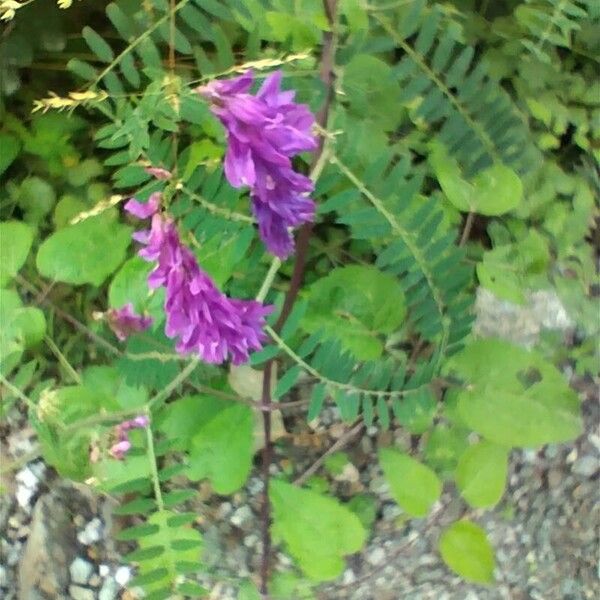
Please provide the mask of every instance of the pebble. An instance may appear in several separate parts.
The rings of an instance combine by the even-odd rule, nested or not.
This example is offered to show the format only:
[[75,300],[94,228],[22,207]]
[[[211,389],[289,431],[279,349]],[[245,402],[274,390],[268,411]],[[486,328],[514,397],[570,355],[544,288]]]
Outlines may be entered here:
[[89,579],[88,584],[89,586],[94,587],[99,587],[102,582],[102,580],[100,576],[96,574],[93,574]]
[[102,538],[102,532],[103,526],[101,521],[97,516],[88,523],[84,529],[77,534],[77,538],[80,543],[84,545],[89,545],[93,544],[98,541]]
[[0,587],[8,587],[8,574],[6,569],[4,566],[0,565]]
[[249,495],[253,496],[257,495],[263,491],[264,487],[264,483],[261,479],[256,477],[253,477],[248,481],[247,488]]
[[100,564],[99,567],[99,575],[104,578],[108,576],[110,572],[110,568],[106,565],[104,564]]
[[596,458],[590,455],[586,455],[576,460],[573,465],[572,470],[575,474],[580,475],[584,477],[591,477],[597,472],[600,467],[600,461]]
[[249,506],[245,505],[239,508],[235,511],[230,519],[231,524],[235,526],[243,529],[253,518],[253,514]]
[[259,540],[259,539],[258,535],[254,534],[250,534],[244,538],[244,545],[249,548],[251,548],[255,546]]
[[385,551],[380,547],[376,547],[368,553],[366,558],[369,563],[375,566],[381,564],[385,560],[386,556]]
[[114,579],[109,577],[105,581],[100,590],[98,596],[98,600],[114,600],[117,598],[119,586]]
[[71,564],[69,568],[70,575],[72,583],[81,584],[86,584],[93,572],[93,565],[90,563],[79,557],[77,557]]
[[353,570],[351,569],[346,569],[343,574],[343,578],[342,581],[344,585],[349,585],[355,582],[356,580],[356,576]]
[[74,600],[95,600],[95,596],[93,591],[89,589],[80,586],[74,585],[69,585],[69,593],[70,597]]
[[385,494],[389,491],[389,487],[385,479],[381,477],[373,477],[369,483],[369,490],[377,495],[381,495]]
[[122,588],[128,583],[131,578],[131,568],[124,566],[120,566],[116,571],[114,575],[115,580]]
[[228,516],[231,512],[233,508],[231,503],[229,502],[223,502],[219,507],[217,514],[217,518],[219,519],[223,519]]

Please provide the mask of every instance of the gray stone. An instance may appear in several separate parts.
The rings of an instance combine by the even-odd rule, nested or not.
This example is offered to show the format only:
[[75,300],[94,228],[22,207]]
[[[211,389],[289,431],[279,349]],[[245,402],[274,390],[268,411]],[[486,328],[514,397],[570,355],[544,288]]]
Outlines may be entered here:
[[243,505],[234,512],[230,519],[231,524],[237,527],[244,529],[247,527],[253,518],[253,513],[249,506]]
[[351,569],[346,569],[343,574],[342,584],[346,585],[350,585],[356,581],[356,576],[353,570]]
[[116,581],[120,586],[124,586],[128,583],[131,578],[131,568],[124,566],[120,566],[116,571],[114,577]]
[[95,600],[94,592],[91,590],[80,586],[74,585],[69,586],[69,591],[70,597],[74,600]]
[[72,582],[76,584],[86,584],[92,574],[93,570],[93,565],[81,558],[82,557],[78,557],[70,564],[69,570]]
[[595,457],[587,455],[576,460],[573,465],[572,470],[575,474],[580,475],[584,477],[591,477],[597,472],[600,467],[600,461]]
[[385,560],[386,556],[385,551],[380,547],[376,547],[369,551],[366,558],[368,562],[372,565],[376,566],[380,564]]
[[103,526],[101,520],[96,517],[88,523],[84,529],[77,534],[77,538],[80,543],[84,545],[89,545],[93,544],[98,541],[102,538],[103,530]]
[[2,565],[0,565],[0,587],[8,587],[9,583],[8,573],[6,568]]
[[119,585],[111,576],[104,581],[104,583],[99,591],[98,600],[115,600],[117,597],[119,589]]
[[30,600],[35,597],[62,598],[66,596],[69,583],[69,566],[76,555],[76,533],[70,518],[73,503],[81,505],[87,501],[72,486],[60,486],[39,499],[34,508],[31,525],[31,532],[18,568],[19,586],[19,600]]

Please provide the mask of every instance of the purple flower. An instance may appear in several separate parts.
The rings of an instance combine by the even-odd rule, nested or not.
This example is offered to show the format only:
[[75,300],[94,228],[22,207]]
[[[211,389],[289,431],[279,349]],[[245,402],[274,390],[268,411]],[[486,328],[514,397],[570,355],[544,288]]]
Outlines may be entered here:
[[110,455],[114,458],[118,460],[124,460],[125,456],[130,449],[131,445],[130,440],[126,439],[118,442],[112,445],[109,451]]
[[293,171],[291,158],[301,152],[315,150],[318,142],[312,132],[314,118],[307,106],[294,102],[295,91],[280,91],[282,73],[278,70],[266,79],[255,96],[248,93],[253,81],[253,73],[249,72],[228,81],[214,81],[195,90],[211,102],[211,110],[220,120],[227,130],[228,146],[224,163],[224,172],[230,184],[237,188],[247,185],[250,189],[253,211],[259,223],[259,232],[269,251],[281,258],[285,258],[293,252],[294,242],[289,229],[313,220],[315,208],[313,202],[308,196],[314,187],[312,181],[304,175]]
[[124,206],[125,210],[139,219],[144,219],[149,217],[156,213],[160,205],[161,197],[161,193],[157,192],[152,194],[146,203],[140,202],[134,198],[131,198]]
[[109,309],[106,314],[107,323],[119,340],[124,341],[127,337],[133,333],[143,331],[150,327],[153,321],[152,317],[139,315],[135,313],[132,303],[128,303],[119,309]]
[[[254,301],[231,299],[217,289],[213,281],[199,266],[193,253],[182,244],[174,222],[168,218],[156,212],[152,217],[151,230],[134,233],[135,239],[145,245],[138,254],[146,260],[157,264],[147,279],[150,288],[164,287],[166,291],[165,310],[167,318],[165,332],[168,337],[177,338],[176,350],[182,354],[197,354],[207,363],[222,363],[230,357],[234,365],[246,362],[251,351],[260,349],[266,337],[263,331],[266,316],[273,308]],[[126,209],[137,211],[139,207],[127,204]]]
[[109,451],[110,455],[119,460],[124,459],[125,455],[131,448],[131,444],[128,433],[131,429],[144,428],[149,425],[149,420],[147,416],[143,415],[121,423],[115,427],[115,431],[117,442],[112,445]]

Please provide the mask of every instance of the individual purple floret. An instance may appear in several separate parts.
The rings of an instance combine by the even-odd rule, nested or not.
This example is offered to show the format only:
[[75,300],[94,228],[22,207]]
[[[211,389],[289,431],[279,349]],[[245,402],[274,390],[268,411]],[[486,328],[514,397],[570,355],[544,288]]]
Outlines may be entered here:
[[109,309],[106,313],[107,323],[119,340],[124,341],[127,337],[133,333],[144,331],[150,327],[153,321],[152,317],[140,315],[136,314],[132,303],[128,303],[119,309]]
[[115,427],[115,433],[118,441],[112,445],[109,451],[110,455],[119,460],[122,460],[131,447],[131,442],[129,441],[128,430],[139,428],[146,428],[149,424],[148,416],[142,415],[130,420],[124,421]]
[[158,191],[151,195],[146,203],[140,202],[134,198],[131,198],[124,206],[125,210],[134,216],[140,219],[145,219],[150,217],[158,211],[161,200],[161,195]]
[[249,71],[238,77],[224,81],[213,81],[195,90],[211,102],[211,109],[227,130],[228,145],[224,163],[224,172],[230,184],[237,188],[244,186],[250,187],[253,212],[258,221],[260,235],[270,252],[283,259],[293,253],[294,241],[289,229],[313,220],[315,210],[314,203],[308,196],[313,190],[313,182],[307,177],[293,170],[291,158],[304,151],[314,151],[317,147],[317,141],[312,131],[314,117],[306,105],[294,103],[295,91],[280,91],[282,73],[278,71],[269,76],[255,95],[248,94],[253,81],[253,74]]
[[[199,266],[193,253],[181,243],[175,224],[171,219],[156,212],[152,217],[151,229],[135,233],[133,238],[145,245],[139,252],[139,256],[150,262],[157,262],[148,279],[149,288],[164,287],[166,291],[165,310],[167,318],[165,332],[168,337],[177,338],[176,350],[182,354],[197,354],[207,363],[222,363],[230,357],[234,365],[248,361],[250,351],[259,350],[266,337],[264,333],[265,317],[273,308],[254,301],[231,299],[217,289],[213,281]],[[138,211],[137,204],[128,203],[125,207],[129,212]]]
[[124,460],[125,456],[130,449],[131,448],[131,444],[127,438],[126,440],[122,440],[114,444],[110,447],[109,453],[112,457],[118,460]]

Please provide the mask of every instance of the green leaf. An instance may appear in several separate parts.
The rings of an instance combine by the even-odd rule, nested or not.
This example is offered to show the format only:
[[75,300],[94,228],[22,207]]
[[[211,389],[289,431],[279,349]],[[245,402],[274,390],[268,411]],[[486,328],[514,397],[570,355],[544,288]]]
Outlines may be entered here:
[[[343,84],[350,107],[351,113],[371,123],[370,129],[390,131],[394,130],[401,121],[404,114],[399,105],[398,100],[400,89],[390,66],[380,58],[367,54],[355,54],[344,69]],[[359,21],[366,19],[368,25],[366,14],[361,18],[358,12],[366,13],[362,7],[358,11],[346,12],[347,19],[352,19],[352,26],[362,26]],[[349,3],[356,6],[356,2]]]
[[340,575],[344,567],[344,556],[359,551],[366,539],[366,532],[357,516],[350,510],[332,498],[317,493],[313,491],[300,488],[280,480],[274,480],[270,487],[270,497],[273,507],[273,533],[284,540],[290,553],[309,578],[318,581],[333,579]]
[[390,488],[392,496],[401,508],[410,515],[417,517],[425,516],[440,496],[442,485],[436,474],[428,467],[407,455],[388,448],[382,448],[379,452],[379,462]]
[[0,176],[8,168],[18,155],[21,148],[21,144],[19,140],[10,134],[0,132]]
[[253,416],[252,411],[247,405],[230,403],[232,404],[221,410],[217,414],[198,430],[192,439],[190,453],[188,475],[190,479],[197,480],[208,478],[211,482],[216,493],[223,495],[231,494],[241,488],[251,471],[253,451]]
[[316,384],[312,390],[310,402],[307,414],[307,421],[309,422],[318,417],[322,409],[327,391],[325,384]]
[[424,389],[417,392],[409,394],[400,399],[396,398],[393,403],[393,409],[394,415],[402,425],[412,434],[423,434],[430,426],[436,413],[437,405],[435,398],[430,389]]
[[459,458],[468,446],[467,436],[470,430],[457,426],[449,426],[442,422],[435,425],[428,437],[424,451],[424,456],[427,464],[438,472],[443,475],[451,474],[456,467]]
[[113,60],[114,56],[112,49],[109,45],[101,36],[88,26],[85,26],[82,31],[82,35],[90,49],[95,53],[100,60],[109,63]]
[[344,348],[351,352],[358,360],[370,360],[379,358],[383,350],[383,342],[379,337],[391,333],[401,325],[406,313],[404,293],[396,277],[380,272],[376,267],[353,265],[335,269],[328,275],[312,284],[309,290],[309,302],[307,313],[302,322],[302,327],[310,334],[322,329],[326,336],[340,340]]
[[17,221],[9,221],[0,223],[0,286],[4,286],[12,277],[14,277],[23,265],[29,253],[33,240],[33,232],[31,228],[24,223]]
[[429,158],[431,164],[442,189],[447,198],[455,207],[464,212],[470,211],[488,216],[497,216],[513,210],[521,202],[523,192],[521,180],[515,172],[504,164],[497,163],[477,174],[471,182],[464,179],[458,162],[450,156],[444,146],[439,143],[434,143]]
[[522,200],[523,188],[520,178],[513,170],[501,163],[497,163],[476,175],[473,180],[475,212],[488,216],[496,216],[504,214],[516,208]]
[[140,314],[147,313],[153,317],[155,325],[159,323],[164,319],[164,289],[150,290],[147,281],[148,276],[153,267],[152,264],[136,256],[124,262],[113,278],[109,286],[108,294],[109,306],[119,308],[128,303],[132,303],[136,312]]
[[455,473],[456,483],[462,495],[469,504],[475,508],[495,506],[504,493],[508,466],[508,452],[505,448],[483,441],[472,446],[465,451],[460,458]]
[[47,278],[76,285],[88,283],[98,286],[121,264],[130,241],[131,228],[113,221],[107,216],[101,215],[61,229],[45,240],[40,247],[37,256],[37,266],[40,273]]
[[7,374],[16,366],[25,349],[38,343],[43,339],[46,329],[46,321],[42,311],[34,307],[24,307],[18,294],[14,290],[0,289],[0,337],[0,372]]
[[459,393],[458,408],[462,420],[470,427],[491,441],[503,446],[534,447],[550,443],[558,443],[576,438],[582,431],[580,404],[577,394],[571,390],[562,374],[538,354],[497,339],[486,339],[473,342],[450,360],[446,367],[448,371],[459,375],[468,386]]
[[18,189],[17,196],[17,202],[24,212],[24,220],[29,223],[36,224],[41,223],[54,206],[56,199],[56,195],[54,189],[48,182],[41,178],[36,176],[25,178]]
[[465,579],[480,583],[491,583],[493,579],[493,572],[495,564],[494,553],[483,529],[471,521],[458,521],[453,524],[442,533],[439,542],[439,549],[444,562],[454,571]]

